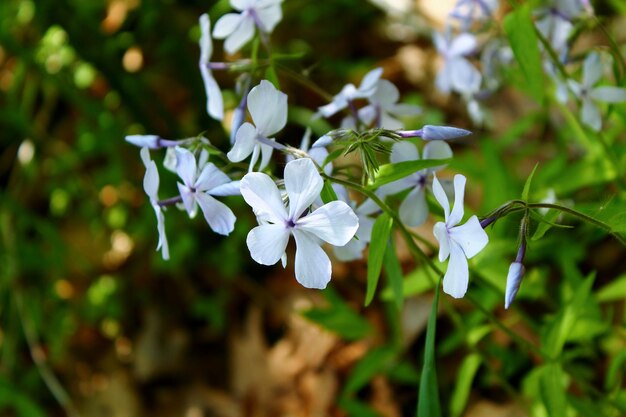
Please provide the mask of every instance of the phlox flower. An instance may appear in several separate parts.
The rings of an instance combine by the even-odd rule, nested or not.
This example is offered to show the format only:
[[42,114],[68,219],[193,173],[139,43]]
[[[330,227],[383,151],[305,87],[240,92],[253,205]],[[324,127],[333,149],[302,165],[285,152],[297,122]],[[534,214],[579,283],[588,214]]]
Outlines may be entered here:
[[438,51],[444,59],[444,63],[436,78],[436,85],[439,90],[444,93],[455,91],[460,93],[477,91],[481,83],[482,77],[480,73],[465,57],[474,51],[478,45],[475,37],[468,33],[463,33],[452,39],[449,29],[445,35],[438,33],[434,33],[434,42]]
[[236,219],[232,211],[224,204],[213,197],[238,194],[238,182],[232,181],[212,163],[198,164],[193,154],[185,148],[176,147],[176,170],[183,183],[177,183],[184,207],[191,218],[195,217],[199,205],[208,224],[214,232],[223,235],[228,235],[233,230]]
[[280,4],[283,0],[230,0],[231,6],[242,13],[229,13],[223,16],[217,21],[212,35],[217,39],[225,39],[224,48],[228,54],[234,54],[253,38],[256,27],[263,34],[270,34],[282,18],[282,12]]
[[383,71],[382,68],[375,68],[366,74],[362,80],[358,88],[352,83],[345,85],[339,93],[333,97],[333,100],[328,104],[318,108],[318,113],[327,118],[346,108],[351,105],[354,100],[371,97],[376,91],[376,89]]
[[260,84],[251,89],[247,99],[247,107],[255,125],[248,122],[242,124],[237,131],[233,148],[226,154],[232,162],[240,162],[252,154],[249,166],[252,171],[260,155],[261,159],[259,169],[261,170],[267,166],[273,151],[271,144],[274,139],[269,138],[285,126],[287,119],[287,95],[279,91],[268,80],[262,80]]
[[[332,161],[324,165],[324,163],[329,153],[324,144],[319,145],[316,141],[313,146],[310,145],[310,141],[312,132],[310,128],[307,128],[303,136],[299,149],[307,154],[318,166],[322,167],[325,174],[330,175],[332,174],[333,168]],[[294,155],[288,154],[286,157],[287,162],[295,159]]]
[[345,262],[362,259],[363,255],[363,251],[371,240],[371,236],[374,220],[371,216],[380,211],[380,207],[369,198],[358,205],[354,201],[350,199],[346,188],[337,184],[333,184],[333,188],[339,200],[343,201],[351,207],[358,218],[358,228],[355,235],[355,238],[350,240],[345,246],[333,246],[333,253],[338,260]]
[[394,84],[387,80],[381,79],[376,85],[376,89],[372,95],[368,97],[369,104],[358,111],[359,118],[367,125],[374,123],[376,127],[393,130],[404,128],[404,124],[396,118],[399,116],[410,116],[418,114],[422,111],[418,106],[406,104],[398,103],[400,96],[399,90]]
[[458,0],[453,9],[450,13],[450,17],[457,19],[461,22],[463,28],[468,29],[475,22],[482,22],[489,19],[491,17],[498,6],[498,0]]
[[589,3],[579,0],[549,0],[545,7],[539,8],[535,14],[539,17],[536,21],[536,26],[543,36],[548,40],[555,51],[559,52],[567,50],[567,40],[574,27],[573,20],[581,16],[584,10],[590,11]]
[[273,265],[282,259],[285,266],[285,253],[290,234],[296,241],[295,274],[297,282],[308,288],[325,288],[331,278],[331,261],[321,247],[322,241],[337,246],[343,246],[352,239],[358,228],[358,218],[350,207],[343,201],[333,201],[307,213],[309,208],[319,196],[324,183],[311,159],[305,158],[288,162],[284,171],[284,183],[289,204],[286,209],[276,184],[267,174],[254,172],[246,174],[241,181],[241,194],[256,214],[260,224],[249,232],[246,242],[252,258],[257,262],[264,265]]
[[465,224],[458,226],[463,217],[464,211],[463,203],[466,178],[458,173],[454,178],[454,206],[451,213],[447,195],[435,175],[432,186],[435,197],[444,210],[444,222],[439,222],[435,224],[433,232],[440,245],[439,256],[440,263],[450,257],[448,267],[443,280],[443,291],[455,298],[460,298],[464,296],[468,288],[469,276],[468,259],[472,258],[484,248],[488,242],[488,236],[481,226],[479,220],[475,215],[471,216]]
[[158,170],[155,162],[151,160],[149,151],[147,147],[143,147],[140,151],[141,158],[146,168],[146,171],[143,182],[144,190],[149,198],[157,219],[157,228],[159,236],[157,251],[161,249],[162,256],[164,260],[169,260],[169,248],[164,223],[164,215],[162,207],[159,205],[158,192],[159,184],[160,180]]
[[[395,194],[408,189],[411,189],[400,205],[399,210],[399,216],[403,223],[411,227],[419,226],[424,223],[428,216],[429,212],[425,193],[429,177],[444,166],[439,166],[421,170],[415,173],[401,179],[385,185],[378,190],[381,195],[386,195]],[[419,160],[420,156],[417,147],[412,143],[408,141],[400,141],[393,145],[390,160],[393,163]],[[426,144],[424,148],[423,155],[424,159],[447,159],[452,157],[452,151],[450,147],[446,142],[440,141],[433,141]]]
[[592,52],[586,57],[583,66],[582,84],[572,80],[568,80],[568,84],[573,93],[582,101],[581,114],[581,118],[583,122],[594,130],[599,131],[602,124],[602,120],[600,112],[595,102],[616,103],[626,101],[626,89],[610,86],[593,86],[602,78],[603,68],[599,54]]
[[201,37],[199,43],[200,49],[199,68],[203,81],[207,98],[207,111],[210,116],[217,120],[222,120],[224,115],[223,103],[223,99],[221,91],[217,83],[212,74],[210,67],[210,61],[213,50],[211,35],[211,26],[208,14],[202,14],[199,19],[201,31]]

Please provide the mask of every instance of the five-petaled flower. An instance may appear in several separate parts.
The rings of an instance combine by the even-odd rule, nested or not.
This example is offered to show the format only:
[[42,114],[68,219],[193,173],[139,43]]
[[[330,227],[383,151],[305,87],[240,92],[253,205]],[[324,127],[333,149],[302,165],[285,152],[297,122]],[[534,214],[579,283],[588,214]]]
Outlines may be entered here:
[[242,13],[229,13],[223,16],[217,21],[212,35],[217,39],[225,39],[224,48],[228,54],[234,54],[249,41],[253,38],[256,26],[262,34],[270,34],[282,18],[282,12],[280,4],[283,0],[230,0],[231,6]]
[[[383,71],[382,68],[375,68],[366,74],[362,80],[358,88],[352,83],[345,85],[339,93],[333,97],[331,103],[318,108],[318,113],[327,118],[332,116],[338,112],[352,105],[354,100],[371,97],[375,93]],[[353,116],[356,116],[356,109],[350,109],[354,112]]]
[[296,244],[295,265],[295,275],[298,282],[308,288],[325,288],[331,278],[331,261],[320,245],[325,242],[342,247],[352,239],[358,228],[358,218],[350,207],[342,201],[334,201],[326,204],[309,213],[308,209],[319,196],[323,185],[323,181],[312,160],[304,158],[288,162],[284,171],[284,182],[289,204],[287,209],[283,203],[280,192],[272,179],[267,174],[254,172],[246,174],[241,181],[241,193],[245,200],[253,209],[261,225],[252,229],[247,236],[247,244],[252,258],[257,262],[264,265],[273,265],[282,259],[285,266],[285,253],[290,234],[294,236]]
[[213,164],[209,162],[199,167],[193,154],[185,148],[177,147],[176,152],[177,163],[176,170],[183,183],[178,183],[178,187],[183,204],[190,217],[195,217],[199,205],[207,222],[213,231],[219,234],[228,235],[233,230],[236,218],[230,208],[213,197],[239,194],[237,181],[233,181]]
[[155,162],[150,158],[150,154],[147,147],[143,147],[140,151],[141,158],[146,168],[143,184],[144,186],[144,190],[149,198],[157,219],[157,228],[159,236],[157,251],[161,249],[162,256],[164,260],[169,260],[169,248],[164,225],[164,215],[162,207],[159,204],[158,194],[159,182],[160,182],[158,170]]
[[476,37],[468,33],[463,33],[452,40],[449,30],[443,35],[438,33],[434,33],[434,42],[437,49],[444,59],[443,66],[437,75],[435,83],[440,92],[447,93],[454,91],[461,93],[472,93],[478,91],[482,78],[480,72],[464,57],[475,51],[477,44]]
[[285,126],[287,119],[287,95],[279,91],[268,80],[262,80],[260,84],[251,89],[247,99],[247,106],[254,124],[247,122],[240,126],[237,132],[234,145],[227,155],[232,162],[240,162],[252,154],[248,170],[252,171],[260,155],[261,159],[259,170],[265,168],[269,162],[274,148],[269,145],[274,140],[269,138]]
[[439,260],[442,262],[451,257],[443,281],[443,291],[456,298],[460,298],[464,296],[468,288],[469,274],[467,259],[471,258],[481,251],[488,243],[488,236],[481,226],[479,220],[475,215],[471,216],[465,224],[457,226],[463,218],[464,210],[463,204],[466,179],[463,175],[457,174],[454,178],[454,206],[451,213],[447,196],[435,174],[432,187],[435,197],[444,210],[445,222],[437,222],[434,227],[434,234],[440,245]]

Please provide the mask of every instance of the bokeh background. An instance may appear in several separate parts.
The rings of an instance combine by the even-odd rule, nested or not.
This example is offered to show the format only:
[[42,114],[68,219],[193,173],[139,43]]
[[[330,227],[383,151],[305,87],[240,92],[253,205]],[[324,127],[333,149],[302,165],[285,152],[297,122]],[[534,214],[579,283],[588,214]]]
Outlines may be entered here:
[[[384,292],[369,308],[363,308],[366,263],[336,264],[330,290],[319,292],[299,288],[290,269],[260,267],[250,259],[244,238],[256,220],[239,197],[226,200],[239,217],[235,232],[226,239],[216,235],[201,221],[171,209],[166,217],[172,260],[165,262],[155,250],[157,238],[154,215],[142,190],[143,169],[137,149],[123,141],[126,134],[151,133],[173,139],[205,134],[215,146],[228,150],[228,128],[206,116],[204,91],[198,69],[199,14],[209,11],[213,21],[231,9],[227,1],[113,0],[1,0],[0,15],[0,416],[326,416],[413,415],[415,408],[424,341],[424,330],[432,299],[432,286],[399,243],[398,251],[406,277],[404,309],[397,311]],[[623,298],[626,288],[624,248],[606,233],[578,223],[576,229],[555,229],[529,248],[528,275],[514,312],[502,310],[505,274],[517,248],[517,223],[506,220],[491,231],[490,249],[476,260],[478,286],[467,301],[442,300],[437,347],[442,404],[449,415],[524,416],[559,409],[550,398],[564,398],[579,415],[626,415],[626,395],[622,383],[626,342]],[[508,89],[490,100],[494,120],[488,128],[473,127],[460,100],[438,94],[432,85],[438,62],[429,37],[433,29],[440,29],[452,2],[392,2],[289,0],[283,4],[284,18],[272,38],[283,52],[303,54],[293,67],[332,95],[376,66],[385,68],[385,77],[400,86],[404,99],[427,109],[417,122],[444,123],[475,130],[474,139],[458,143],[450,172],[463,172],[473,181],[467,203],[482,215],[520,194],[525,179],[538,160],[548,167],[535,179],[539,199],[551,188],[560,196],[598,204],[616,192],[623,199],[623,178],[607,175],[601,160],[586,161],[572,135],[573,127],[526,97],[522,89]],[[283,141],[298,146],[307,117],[325,99],[288,79],[283,86],[293,107]],[[618,0],[596,3],[596,11],[621,46],[625,35],[624,5]],[[624,163],[623,117],[604,132],[620,164]],[[556,327],[567,333],[558,354],[559,371],[552,372],[552,358],[545,350]],[[597,27],[583,39],[581,48],[609,43]],[[162,181],[161,195],[176,194],[174,176]],[[225,92],[226,108],[236,106],[235,93]],[[218,82],[233,86],[234,77],[218,73]],[[588,276],[596,277],[584,292],[580,288]],[[417,231],[429,238],[431,225]]]

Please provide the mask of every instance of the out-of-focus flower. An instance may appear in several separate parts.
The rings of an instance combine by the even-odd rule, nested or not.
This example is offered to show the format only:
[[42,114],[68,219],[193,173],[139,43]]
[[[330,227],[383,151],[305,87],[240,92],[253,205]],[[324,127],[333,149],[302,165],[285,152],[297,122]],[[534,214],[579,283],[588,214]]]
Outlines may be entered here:
[[382,79],[377,84],[374,93],[367,98],[370,104],[358,110],[359,118],[367,125],[375,124],[376,127],[393,130],[404,128],[404,124],[396,117],[407,116],[412,116],[420,113],[421,109],[414,105],[398,103],[400,97],[400,93],[395,85],[389,81]]
[[227,53],[234,54],[254,37],[255,27],[263,34],[267,34],[271,33],[282,18],[282,13],[281,6],[282,0],[230,0],[231,6],[242,13],[229,13],[223,16],[217,21],[212,35],[217,39],[225,39],[224,48]]
[[207,98],[207,111],[210,116],[217,120],[222,120],[224,115],[223,104],[223,99],[221,91],[217,83],[212,74],[210,66],[210,62],[213,50],[211,35],[211,26],[208,14],[202,14],[199,19],[201,31],[201,37],[199,43],[200,49],[199,68],[203,81]]
[[444,64],[437,76],[436,81],[436,85],[439,90],[444,93],[449,93],[455,91],[460,93],[477,91],[480,86],[482,78],[480,73],[465,57],[475,51],[477,44],[476,37],[468,33],[463,33],[453,39],[449,30],[444,35],[438,33],[434,33],[434,42],[438,51],[444,59]]
[[[351,105],[354,100],[362,98],[367,98],[373,95],[376,91],[376,89],[383,71],[382,68],[376,68],[366,74],[358,88],[352,84],[345,85],[339,93],[333,97],[332,103],[319,107],[318,113],[327,118],[346,108]],[[356,109],[353,109],[353,113],[356,113]]]
[[454,18],[460,21],[463,29],[466,30],[470,28],[474,23],[481,23],[491,18],[498,6],[498,0],[458,0],[453,9],[450,13],[450,17]]

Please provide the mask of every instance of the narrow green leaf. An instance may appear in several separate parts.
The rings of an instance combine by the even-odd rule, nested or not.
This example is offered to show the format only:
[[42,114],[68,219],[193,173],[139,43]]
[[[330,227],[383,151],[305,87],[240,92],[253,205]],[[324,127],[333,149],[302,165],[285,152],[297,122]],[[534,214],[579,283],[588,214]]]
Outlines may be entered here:
[[450,415],[453,417],[457,417],[462,415],[468,400],[472,383],[481,363],[480,354],[474,353],[469,355],[463,360],[456,379],[456,383],[450,405]]
[[376,220],[372,228],[371,240],[368,257],[367,284],[367,288],[365,302],[366,306],[370,304],[373,299],[380,275],[385,251],[390,234],[393,221],[387,213],[382,213]]
[[343,300],[333,289],[329,287],[322,292],[331,306],[327,308],[313,308],[302,313],[304,317],[337,334],[347,340],[357,340],[366,337],[371,331],[371,326],[369,322],[349,306]]
[[387,248],[384,254],[383,264],[388,281],[392,291],[394,301],[397,308],[400,312],[402,310],[403,300],[403,278],[402,269],[395,250],[393,239],[390,239],[387,244]]
[[345,383],[342,396],[347,396],[355,393],[369,383],[370,380],[376,375],[382,373],[387,366],[394,355],[394,351],[387,346],[373,349],[368,352],[354,367]]
[[417,417],[441,417],[441,410],[439,399],[435,362],[435,341],[436,325],[439,295],[441,282],[436,288],[432,307],[427,326],[424,359],[418,395]]
[[532,180],[533,177],[538,166],[538,163],[536,163],[531,173],[527,179],[524,186],[522,194],[522,200],[527,201],[529,196],[530,187]]
[[328,154],[323,163],[323,166],[325,166],[329,163],[330,163],[336,159],[344,153],[344,149],[342,148],[338,148],[340,149],[336,149]]
[[265,74],[265,78],[273,84],[276,88],[280,90],[280,82],[277,74],[275,69],[273,65],[271,65],[266,69]]
[[532,20],[531,9],[530,4],[526,3],[507,15],[503,21],[504,31],[507,36],[516,59],[520,66],[526,82],[525,88],[534,99],[540,103],[543,101],[544,93],[544,75],[539,48],[539,41]]
[[597,301],[602,303],[609,302],[618,301],[626,299],[626,274],[624,274],[613,280],[596,292],[595,296]]
[[346,411],[349,416],[370,417],[380,417],[380,414],[379,414],[369,406],[357,400],[348,398],[342,398],[337,402],[340,408]]
[[423,169],[444,165],[448,163],[451,159],[427,159],[423,160],[407,161],[402,162],[385,164],[380,166],[376,174],[375,180],[370,185],[369,183],[368,188],[373,189],[377,188],[385,184],[398,180]]
[[541,369],[540,384],[540,390],[541,396],[550,417],[556,417],[567,416],[566,386],[565,388],[563,371],[560,364],[556,363],[551,363],[546,365]]
[[330,181],[326,180],[325,179],[324,183],[320,196],[322,200],[325,204],[334,201],[338,200],[338,198],[333,188],[332,189],[332,184]]

